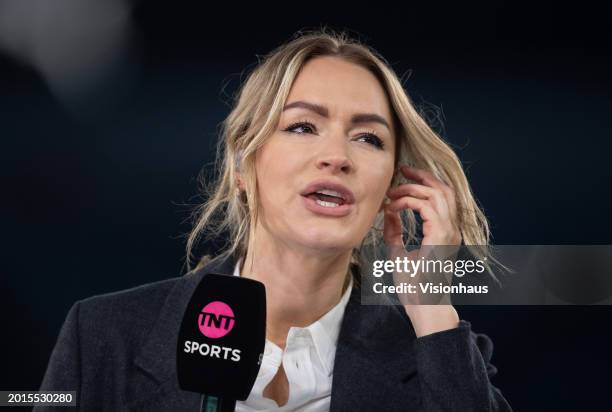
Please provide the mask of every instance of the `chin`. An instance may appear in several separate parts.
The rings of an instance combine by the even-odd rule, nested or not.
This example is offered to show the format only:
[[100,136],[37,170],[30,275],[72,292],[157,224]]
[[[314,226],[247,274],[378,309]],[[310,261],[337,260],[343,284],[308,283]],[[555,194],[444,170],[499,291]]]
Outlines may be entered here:
[[342,251],[353,249],[354,239],[349,233],[341,234],[333,228],[312,228],[302,229],[300,238],[295,240],[299,243],[311,249],[321,249],[322,251],[329,252],[333,250]]

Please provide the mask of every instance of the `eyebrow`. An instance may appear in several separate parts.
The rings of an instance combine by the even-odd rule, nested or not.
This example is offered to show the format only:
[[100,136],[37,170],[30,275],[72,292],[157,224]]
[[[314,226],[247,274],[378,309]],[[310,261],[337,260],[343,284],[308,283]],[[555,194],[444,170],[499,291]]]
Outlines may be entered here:
[[[295,101],[284,106],[283,111],[285,111],[294,108],[301,108],[312,111],[323,117],[329,118],[329,112],[327,108],[323,106],[317,104],[311,103],[304,101]],[[355,124],[362,123],[369,123],[373,122],[378,123],[384,125],[387,129],[391,130],[391,129],[387,121],[381,116],[377,114],[371,113],[361,113],[359,114],[354,114],[351,118],[351,122]]]

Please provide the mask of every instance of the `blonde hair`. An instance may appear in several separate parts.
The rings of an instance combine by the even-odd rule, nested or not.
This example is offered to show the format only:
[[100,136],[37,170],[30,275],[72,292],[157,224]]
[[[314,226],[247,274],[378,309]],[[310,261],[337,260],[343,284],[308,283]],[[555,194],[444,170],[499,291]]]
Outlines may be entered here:
[[[233,109],[222,124],[221,137],[218,143],[215,170],[220,173],[212,182],[201,181],[206,201],[196,208],[194,215],[195,224],[187,240],[187,268],[191,269],[192,249],[205,231],[208,238],[215,238],[227,232],[229,246],[224,253],[232,254],[236,252],[245,257],[250,240],[253,239],[258,210],[254,156],[256,151],[275,130],[291,87],[301,68],[311,59],[322,56],[334,56],[364,67],[376,76],[387,94],[394,117],[397,143],[395,166],[400,162],[428,170],[455,190],[457,212],[457,224],[465,244],[480,247],[480,257],[487,256],[490,233],[487,219],[477,204],[459,159],[452,149],[428,124],[415,108],[397,76],[385,59],[367,46],[343,33],[333,33],[324,29],[313,32],[299,32],[295,38],[266,55],[252,71],[236,96]],[[353,250],[352,262],[357,264],[361,247],[382,241],[383,212],[379,212],[374,223],[364,239],[360,248]],[[414,213],[407,209],[404,214],[407,242],[415,241],[417,225]],[[238,170],[245,185],[245,191],[240,194],[237,183]],[[390,184],[398,184],[401,177],[397,172]]]

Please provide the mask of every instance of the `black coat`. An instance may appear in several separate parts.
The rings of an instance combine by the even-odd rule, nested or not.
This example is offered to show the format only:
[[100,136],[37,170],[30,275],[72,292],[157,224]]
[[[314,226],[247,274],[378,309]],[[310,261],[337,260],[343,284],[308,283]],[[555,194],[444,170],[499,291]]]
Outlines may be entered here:
[[[123,291],[93,297],[74,303],[61,330],[40,390],[76,390],[79,410],[94,410],[199,411],[200,395],[179,389],[176,374],[176,344],[182,316],[193,291],[202,277],[211,272],[232,274],[236,261],[233,256],[215,258],[204,267],[180,277],[144,285]],[[339,336],[334,365],[330,411],[512,411],[501,392],[489,382],[497,370],[490,362],[493,346],[489,337],[471,331],[470,324],[462,320],[458,328],[418,338],[402,306],[368,306],[360,304],[360,288],[354,287],[345,311]]]

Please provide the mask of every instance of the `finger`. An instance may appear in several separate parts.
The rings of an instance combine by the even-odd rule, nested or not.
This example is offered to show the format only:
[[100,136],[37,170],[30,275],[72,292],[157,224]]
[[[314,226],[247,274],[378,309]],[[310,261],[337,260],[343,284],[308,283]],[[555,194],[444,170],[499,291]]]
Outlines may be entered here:
[[394,187],[388,190],[387,195],[390,199],[394,200],[403,196],[410,196],[425,200],[432,202],[434,208],[441,217],[449,217],[449,206],[447,203],[447,199],[443,192],[438,189],[418,184],[402,184],[402,185]]
[[431,197],[433,189],[431,187],[425,186],[421,184],[411,183],[406,183],[390,188],[387,192],[387,196],[391,199],[399,198],[399,197],[407,195],[417,197],[423,199],[427,199]]
[[446,199],[450,215],[454,218],[456,215],[456,199],[454,190],[444,182],[439,179],[430,172],[426,170],[414,168],[406,165],[403,165],[399,168],[403,175],[407,178],[438,189],[442,191]]
[[402,239],[403,230],[401,218],[398,212],[391,211],[386,204],[384,211],[384,225],[383,238],[386,245],[390,247],[395,246],[403,246],[403,237]]
[[402,173],[407,178],[438,189],[442,191],[446,194],[454,196],[454,191],[445,183],[428,171],[423,169],[419,169],[405,165],[403,165],[399,168]]
[[430,172],[423,169],[420,169],[405,165],[400,166],[400,170],[405,177],[409,179],[413,180],[425,185],[442,189],[444,183],[441,181]]
[[437,213],[432,206],[429,201],[413,197],[405,196],[398,199],[391,201],[387,206],[391,211],[398,212],[405,209],[409,209],[417,211],[420,215],[423,220],[428,221],[434,221],[438,219]]

